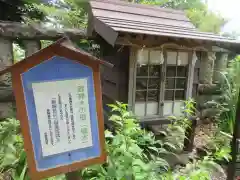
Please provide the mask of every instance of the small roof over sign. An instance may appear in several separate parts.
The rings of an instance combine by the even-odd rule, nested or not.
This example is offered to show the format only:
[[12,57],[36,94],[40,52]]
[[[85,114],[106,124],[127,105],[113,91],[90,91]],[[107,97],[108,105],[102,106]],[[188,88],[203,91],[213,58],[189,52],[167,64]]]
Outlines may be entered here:
[[89,27],[90,33],[94,30],[106,40],[110,44],[114,45],[118,35],[118,32],[122,32],[140,34],[146,34],[150,35],[171,37],[205,41],[224,48],[232,49],[235,51],[240,52],[240,41],[211,33],[207,32],[202,32],[198,31],[186,16],[184,12],[176,10],[170,9],[161,8],[156,6],[152,6],[139,4],[129,3],[124,1],[104,0],[92,0],[90,2],[91,10],[90,14],[93,15],[88,19],[90,20]]
[[49,46],[22,60],[13,65],[6,68],[0,71],[0,76],[6,73],[14,71],[14,70],[23,65],[32,61],[32,57],[34,56],[38,56],[45,52],[46,50],[51,51],[55,51],[56,53],[56,55],[58,55],[56,50],[59,48],[65,48],[70,50],[73,52],[81,54],[84,57],[93,62],[109,67],[113,67],[113,65],[105,61],[99,59],[89,53],[84,51],[76,46],[75,45],[68,37],[63,37],[55,42]]

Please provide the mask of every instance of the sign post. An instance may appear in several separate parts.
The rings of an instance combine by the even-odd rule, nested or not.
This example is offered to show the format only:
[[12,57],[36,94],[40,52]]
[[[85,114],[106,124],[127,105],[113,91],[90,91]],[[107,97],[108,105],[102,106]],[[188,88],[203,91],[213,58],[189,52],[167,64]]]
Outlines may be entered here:
[[81,176],[80,176],[78,171],[73,171],[75,172],[70,172],[66,174],[66,180],[82,180]]
[[80,180],[80,176],[77,171],[90,165],[104,163],[106,158],[104,147],[104,127],[102,107],[102,99],[100,77],[100,65],[112,66],[76,48],[67,38],[63,38],[55,43],[12,66],[0,72],[0,75],[6,72],[12,72],[13,87],[17,106],[17,117],[20,121],[21,128],[24,140],[24,145],[27,155],[28,165],[31,178],[35,180],[49,177],[65,173],[68,180]]

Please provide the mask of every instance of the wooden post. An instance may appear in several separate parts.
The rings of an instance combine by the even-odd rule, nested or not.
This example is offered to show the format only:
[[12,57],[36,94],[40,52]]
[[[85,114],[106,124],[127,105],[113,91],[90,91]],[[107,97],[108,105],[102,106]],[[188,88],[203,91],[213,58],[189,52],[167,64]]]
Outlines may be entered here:
[[72,171],[74,172],[70,172],[65,175],[66,176],[66,180],[82,180],[80,173],[77,171]]
[[[191,53],[191,55],[189,59],[190,61],[189,65],[188,80],[188,85],[186,95],[187,99],[192,98],[192,92],[193,86],[194,74],[195,66],[196,62],[198,59],[196,55],[196,51],[193,51],[193,53]],[[192,122],[191,126],[186,129],[184,143],[184,151],[192,151],[193,147],[194,141],[195,130],[197,125],[197,121],[196,118],[191,118]]]
[[240,138],[240,92],[239,90],[239,95],[237,107],[234,129],[233,138],[231,144],[231,153],[232,159],[228,166],[227,176],[227,180],[234,180],[235,178],[236,168],[237,156],[238,152],[237,151],[238,147],[237,146],[237,139]]
[[197,117],[193,117],[195,118],[192,118],[192,122],[191,126],[186,129],[185,134],[186,137],[188,137],[184,139],[184,146],[183,150],[186,151],[191,152],[193,150],[194,144],[194,138],[197,125],[197,119],[198,121]]
[[187,99],[191,98],[192,96],[193,83],[194,79],[194,74],[195,66],[196,62],[198,59],[196,55],[196,51],[193,51],[193,53],[191,53],[191,55],[189,59],[190,61],[189,65],[188,80],[188,85],[186,95]]
[[135,83],[136,73],[135,69],[137,61],[137,49],[136,49],[132,47],[130,49],[129,69],[130,69],[129,72],[129,81],[128,98],[128,106],[129,110],[134,112],[135,106]]

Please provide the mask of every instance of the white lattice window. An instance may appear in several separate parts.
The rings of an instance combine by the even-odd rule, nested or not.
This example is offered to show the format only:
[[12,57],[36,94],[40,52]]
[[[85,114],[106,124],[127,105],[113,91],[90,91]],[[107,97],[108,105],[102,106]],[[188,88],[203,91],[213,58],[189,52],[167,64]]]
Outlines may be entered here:
[[131,91],[129,94],[129,103],[132,107],[135,114],[141,117],[147,117],[175,115],[177,116],[182,114],[181,108],[186,97],[189,80],[188,78],[189,62],[190,53],[185,51],[164,51],[164,53],[159,50],[149,50],[139,50],[135,51],[134,56],[131,60],[136,62],[130,62],[130,74],[129,91]]

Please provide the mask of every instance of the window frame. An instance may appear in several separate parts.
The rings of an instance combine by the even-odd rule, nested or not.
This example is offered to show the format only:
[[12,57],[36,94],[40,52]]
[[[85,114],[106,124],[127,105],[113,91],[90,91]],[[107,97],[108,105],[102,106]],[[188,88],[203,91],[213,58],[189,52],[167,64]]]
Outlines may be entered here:
[[[184,90],[186,90],[185,95],[185,99],[192,97],[192,89],[193,85],[194,69],[196,61],[194,57],[195,51],[184,50],[180,49],[166,49],[162,50],[158,49],[163,52],[164,61],[161,67],[161,73],[160,71],[161,77],[159,94],[158,105],[158,114],[156,115],[146,115],[146,109],[147,107],[145,105],[145,116],[139,116],[140,120],[152,119],[157,118],[164,118],[164,103],[168,100],[164,100],[166,88],[165,87],[166,82],[167,60],[167,53],[168,51],[173,52],[177,52],[178,55],[180,51],[181,52],[187,52],[188,54],[188,62],[186,76],[186,82],[185,86],[186,86]],[[137,54],[140,49],[132,47],[130,50],[129,67],[129,87],[128,100],[129,110],[133,111],[134,113],[135,109],[136,88],[137,74]],[[150,53],[151,49],[146,49],[150,51],[148,51],[148,58],[150,58]],[[177,101],[179,102],[180,100],[175,100],[175,97],[174,98],[175,101],[172,101],[173,103]],[[176,77],[178,80],[178,77],[176,73]],[[175,79],[174,81],[174,85],[176,83]],[[157,49],[153,49],[151,50],[155,50]],[[160,58],[159,61],[160,63]]]

